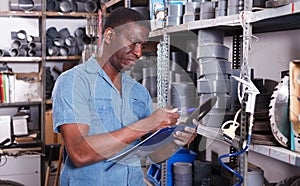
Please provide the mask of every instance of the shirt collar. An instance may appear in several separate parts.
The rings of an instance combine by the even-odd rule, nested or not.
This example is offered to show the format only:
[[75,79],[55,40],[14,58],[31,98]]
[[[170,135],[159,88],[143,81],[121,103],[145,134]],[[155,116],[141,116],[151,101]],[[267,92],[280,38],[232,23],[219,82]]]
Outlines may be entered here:
[[[99,73],[100,76],[107,80],[111,83],[111,82],[108,76],[104,70],[103,70],[94,56],[93,56],[90,58],[84,63],[85,69],[87,72],[92,74],[95,73]],[[124,87],[126,84],[130,84],[133,83],[133,82],[129,76],[126,72],[122,72],[122,83]]]
[[84,63],[84,67],[87,72],[92,74],[93,73],[98,73],[100,69],[101,70],[102,70],[101,66],[99,64],[95,58],[96,57],[91,56],[93,57],[91,57]]

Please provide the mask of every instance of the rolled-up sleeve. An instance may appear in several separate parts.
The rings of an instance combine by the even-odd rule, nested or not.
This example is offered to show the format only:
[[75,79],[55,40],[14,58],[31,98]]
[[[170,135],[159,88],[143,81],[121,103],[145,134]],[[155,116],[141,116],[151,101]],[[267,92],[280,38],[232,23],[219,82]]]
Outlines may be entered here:
[[91,119],[90,118],[88,103],[88,98],[89,92],[88,83],[74,70],[72,70],[60,75],[56,81],[53,91],[52,95],[53,113],[53,118],[54,132],[59,132],[58,127],[64,124],[79,123],[90,124]]

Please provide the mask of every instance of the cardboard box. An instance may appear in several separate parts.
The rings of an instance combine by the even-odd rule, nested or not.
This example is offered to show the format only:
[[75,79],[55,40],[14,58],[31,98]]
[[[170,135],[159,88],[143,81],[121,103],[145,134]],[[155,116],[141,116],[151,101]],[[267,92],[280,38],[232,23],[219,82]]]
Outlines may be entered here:
[[51,144],[62,144],[63,142],[62,138],[60,133],[57,133],[53,132],[53,123],[52,114],[52,110],[50,110],[45,112],[45,143],[46,145]]
[[289,65],[290,83],[290,95],[289,112],[289,116],[290,120],[292,123],[292,128],[295,136],[299,137],[300,131],[299,127],[300,105],[300,60],[293,60],[295,61],[291,61]]
[[29,73],[17,73],[16,76],[15,83],[14,81],[15,86],[14,90],[15,94],[14,93],[15,98],[14,102],[18,102],[37,101],[42,101],[42,86],[41,75],[37,73],[33,72]]

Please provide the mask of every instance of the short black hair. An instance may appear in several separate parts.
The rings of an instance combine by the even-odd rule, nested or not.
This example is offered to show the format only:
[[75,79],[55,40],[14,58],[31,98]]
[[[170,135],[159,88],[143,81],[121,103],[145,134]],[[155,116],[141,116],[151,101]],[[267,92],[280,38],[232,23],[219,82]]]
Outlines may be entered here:
[[124,25],[132,22],[136,22],[136,23],[149,29],[150,31],[150,25],[149,20],[144,17],[143,15],[136,11],[132,9],[128,8],[121,7],[113,10],[106,19],[103,28],[103,32],[109,27],[114,29],[122,25]]

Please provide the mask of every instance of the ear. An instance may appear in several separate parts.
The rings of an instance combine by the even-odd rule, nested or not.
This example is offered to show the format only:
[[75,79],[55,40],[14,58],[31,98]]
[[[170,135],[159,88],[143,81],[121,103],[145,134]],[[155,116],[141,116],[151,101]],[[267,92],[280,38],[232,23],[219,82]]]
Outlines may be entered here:
[[111,28],[107,28],[104,33],[104,42],[108,44],[110,44],[113,38],[114,34],[114,30]]

